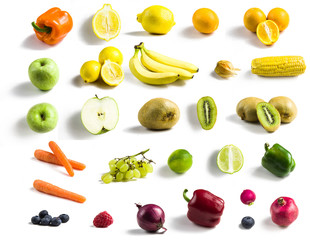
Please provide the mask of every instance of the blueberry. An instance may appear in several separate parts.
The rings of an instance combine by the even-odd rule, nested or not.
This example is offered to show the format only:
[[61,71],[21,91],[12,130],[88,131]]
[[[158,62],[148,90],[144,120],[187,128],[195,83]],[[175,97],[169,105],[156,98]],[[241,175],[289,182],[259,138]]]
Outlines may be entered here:
[[46,210],[42,210],[41,212],[40,210],[39,216],[41,219],[45,217],[47,214],[48,216],[48,211]]
[[60,218],[59,217],[55,217],[51,219],[53,220],[50,221],[50,225],[53,226],[59,226],[62,222]]
[[40,220],[41,220],[39,216],[34,216],[31,218],[31,222],[34,224],[39,224]]
[[41,219],[39,223],[39,225],[45,226],[49,225],[49,224],[51,220],[49,218],[45,218],[45,217]]
[[44,218],[50,219],[48,220],[51,221],[53,217],[52,216],[48,214],[49,215],[45,215]]
[[69,216],[66,214],[62,214],[60,215],[59,216],[60,220],[61,218],[62,223],[65,223],[69,221]]
[[248,216],[247,216],[243,218],[241,222],[242,226],[246,229],[249,229],[253,227],[255,223],[254,219],[252,217]]

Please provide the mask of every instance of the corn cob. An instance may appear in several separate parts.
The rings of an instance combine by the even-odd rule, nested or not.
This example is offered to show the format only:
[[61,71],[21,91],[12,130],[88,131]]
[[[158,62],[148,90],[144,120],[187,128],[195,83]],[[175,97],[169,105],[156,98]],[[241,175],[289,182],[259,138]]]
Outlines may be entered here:
[[306,66],[303,57],[299,56],[278,56],[274,57],[269,57],[257,58],[252,60],[251,69],[252,73],[255,74],[263,76],[271,77],[282,76],[296,76],[301,74],[305,72]]

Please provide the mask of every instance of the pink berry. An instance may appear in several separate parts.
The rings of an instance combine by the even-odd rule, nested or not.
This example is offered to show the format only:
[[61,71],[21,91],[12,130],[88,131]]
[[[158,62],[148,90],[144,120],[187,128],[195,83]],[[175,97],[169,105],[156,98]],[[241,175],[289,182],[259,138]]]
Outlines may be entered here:
[[93,222],[94,226],[98,228],[105,228],[109,226],[113,223],[113,219],[112,216],[105,211],[100,213],[94,218]]
[[241,193],[241,194],[240,198],[242,202],[243,203],[247,205],[252,205],[254,202],[256,198],[256,196],[254,192],[251,190],[247,189],[245,190]]

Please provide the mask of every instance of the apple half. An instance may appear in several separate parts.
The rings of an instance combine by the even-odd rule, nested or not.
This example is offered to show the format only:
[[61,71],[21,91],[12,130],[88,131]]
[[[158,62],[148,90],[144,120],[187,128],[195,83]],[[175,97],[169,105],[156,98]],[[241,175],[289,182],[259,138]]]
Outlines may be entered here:
[[119,118],[119,113],[118,106],[116,102],[113,98],[109,97],[105,97],[100,99],[96,95],[96,97],[90,99],[86,101],[86,102],[82,108],[81,113],[81,120],[83,124],[87,131],[95,135],[101,134],[111,130],[115,128],[118,122]]

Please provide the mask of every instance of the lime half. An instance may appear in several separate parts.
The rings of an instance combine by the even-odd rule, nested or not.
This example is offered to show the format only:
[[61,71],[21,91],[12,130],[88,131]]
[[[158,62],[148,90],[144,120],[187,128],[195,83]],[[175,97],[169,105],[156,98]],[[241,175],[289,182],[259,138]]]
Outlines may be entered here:
[[233,145],[225,145],[219,152],[217,156],[217,165],[222,172],[232,174],[239,171],[242,167],[244,162],[244,159],[241,150],[237,147]]

